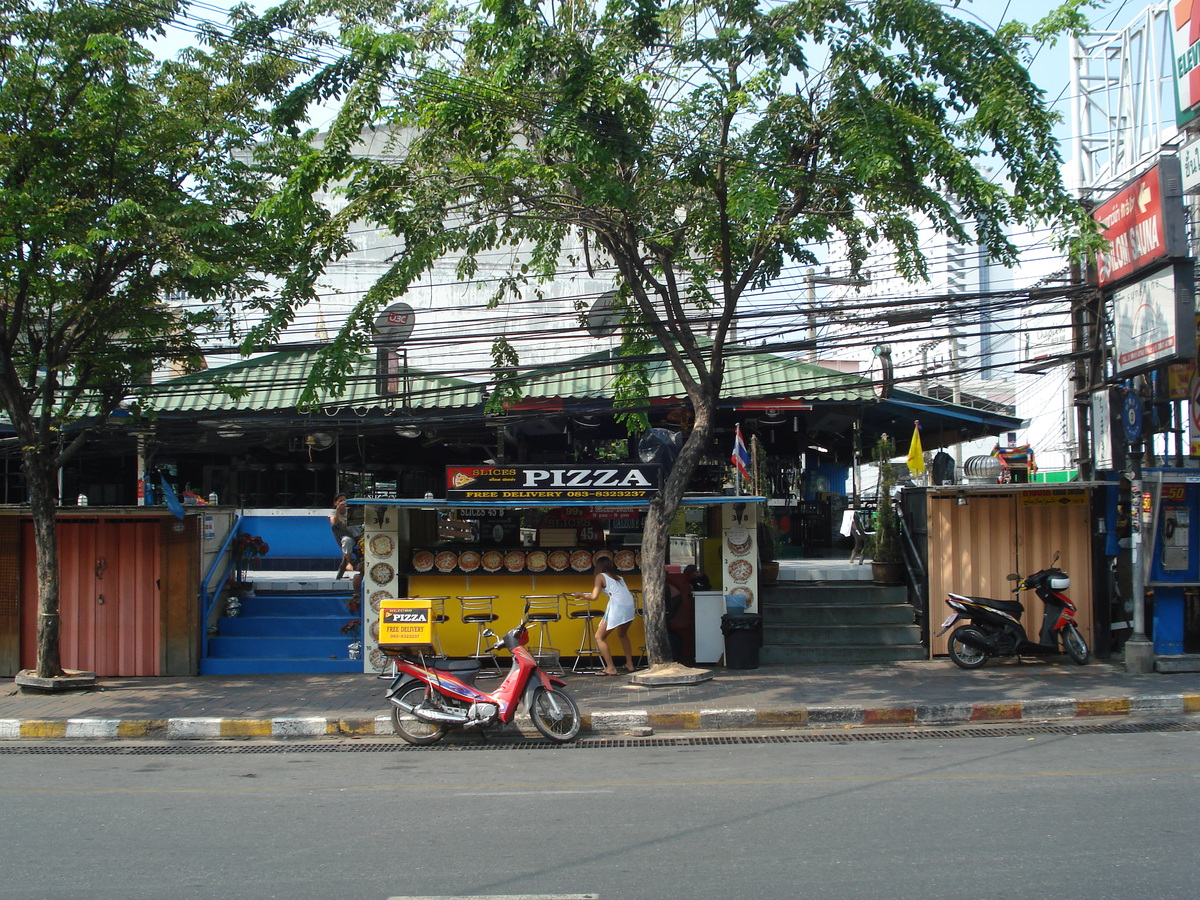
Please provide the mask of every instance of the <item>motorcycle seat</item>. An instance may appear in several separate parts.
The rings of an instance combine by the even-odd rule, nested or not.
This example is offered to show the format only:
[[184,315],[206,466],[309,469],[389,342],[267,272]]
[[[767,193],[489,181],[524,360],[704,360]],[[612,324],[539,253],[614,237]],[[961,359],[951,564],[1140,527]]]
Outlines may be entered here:
[[1000,600],[987,597],[955,594],[951,592],[950,596],[970,603],[989,608],[1015,616],[1023,614],[1024,609],[1020,601]]
[[982,605],[1011,615],[1018,616],[1024,614],[1024,606],[1018,601],[987,598],[971,598]]

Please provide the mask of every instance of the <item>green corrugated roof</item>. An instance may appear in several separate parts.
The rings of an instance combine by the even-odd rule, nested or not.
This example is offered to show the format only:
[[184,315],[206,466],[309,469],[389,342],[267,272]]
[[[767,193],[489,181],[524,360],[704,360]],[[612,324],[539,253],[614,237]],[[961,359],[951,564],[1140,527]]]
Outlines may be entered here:
[[[837,402],[866,402],[874,399],[871,381],[862,375],[846,373],[765,352],[734,348],[727,351],[721,396],[729,399],[760,398]],[[525,400],[570,399],[606,399],[611,397],[619,363],[614,353],[606,351],[577,358],[518,380]],[[682,385],[668,362],[663,359],[651,362],[648,367],[650,400],[661,400],[686,396]]]
[[[139,399],[148,407],[161,413],[254,412],[296,409],[317,355],[316,348],[279,352],[167,380],[139,390]],[[382,399],[380,395],[374,355],[361,358],[349,376],[343,393],[336,396],[331,392],[318,393],[321,406],[381,408],[392,404],[419,409],[470,407],[481,403],[481,386],[465,380],[409,369],[400,375],[401,393]]]

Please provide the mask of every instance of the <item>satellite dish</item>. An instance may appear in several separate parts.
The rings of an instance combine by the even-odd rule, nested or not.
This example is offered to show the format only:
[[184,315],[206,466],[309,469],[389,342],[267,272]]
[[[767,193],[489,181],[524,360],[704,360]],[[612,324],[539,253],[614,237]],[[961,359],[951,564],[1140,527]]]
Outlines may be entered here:
[[614,308],[618,292],[611,290],[603,293],[596,299],[586,314],[585,329],[593,338],[600,338],[609,336],[616,332],[620,324],[622,316],[621,311]]
[[891,356],[891,345],[881,344],[873,348],[874,356],[870,366],[869,374],[873,389],[879,400],[887,399],[891,396],[894,385],[894,369]]
[[398,346],[406,341],[411,334],[415,324],[415,313],[411,306],[403,302],[396,302],[385,309],[374,320],[374,331],[373,342],[382,345]]

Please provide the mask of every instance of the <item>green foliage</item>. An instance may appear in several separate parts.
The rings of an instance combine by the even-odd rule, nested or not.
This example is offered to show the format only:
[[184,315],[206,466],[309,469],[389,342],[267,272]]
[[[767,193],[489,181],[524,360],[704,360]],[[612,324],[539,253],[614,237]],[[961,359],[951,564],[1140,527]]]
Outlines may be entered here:
[[71,423],[102,421],[136,384],[167,360],[193,367],[200,360],[196,332],[228,322],[237,298],[266,291],[265,275],[285,269],[284,250],[253,211],[269,194],[270,171],[253,157],[271,103],[280,98],[295,66],[266,52],[250,54],[229,40],[164,63],[154,58],[143,41],[161,32],[180,8],[177,3],[125,6],[69,0],[51,5],[19,0],[0,10],[0,297],[0,400],[27,444],[45,449]]
[[875,531],[872,540],[871,558],[874,563],[897,563],[902,561],[900,526],[897,513],[892,501],[892,493],[897,483],[891,461],[895,454],[895,449],[890,437],[884,433],[875,445],[873,457],[878,469],[878,486]]
[[[317,151],[296,156],[278,195],[262,208],[294,239],[299,263],[253,339],[272,340],[313,293],[317,277],[349,251],[351,229],[378,228],[395,236],[398,247],[387,273],[364,297],[339,341],[368,328],[375,312],[416,284],[442,259],[456,259],[461,278],[473,277],[504,248],[509,268],[492,274],[496,303],[514,295],[536,298],[539,284],[556,276],[568,252],[585,257],[588,270],[611,274],[626,306],[624,360],[616,387],[619,413],[637,430],[646,381],[637,361],[647,347],[665,356],[684,386],[695,422],[646,525],[648,552],[658,553],[690,476],[712,437],[726,350],[738,304],[794,264],[813,264],[823,244],[848,260],[854,274],[871,253],[891,250],[901,275],[926,278],[925,225],[959,242],[978,242],[1004,265],[1018,261],[1009,229],[1048,222],[1074,252],[1084,255],[1102,245],[1095,224],[1062,184],[1054,116],[1020,62],[1031,33],[1044,39],[1054,27],[1075,27],[1074,3],[1036,29],[1008,28],[994,34],[936,0],[741,0],[731,3],[702,0],[485,0],[481,3],[315,0],[287,6],[286,23],[324,47],[319,26],[329,14],[341,22],[344,56],[315,74],[280,105],[279,123],[292,127],[309,101],[337,96],[344,102]],[[336,214],[318,207],[312,197],[325,188],[340,194]],[[376,153],[354,152],[369,131]],[[983,173],[984,165],[1004,172],[1004,181]],[[312,377],[338,377],[334,367]]]
[[233,39],[202,28],[205,48],[192,48],[170,62],[157,60],[146,46],[183,8],[176,0],[147,4],[96,3],[89,0],[12,0],[0,7],[0,404],[18,434],[33,512],[39,584],[38,674],[60,674],[57,638],[57,557],[54,527],[55,475],[95,425],[100,424],[159,366],[169,361],[187,369],[200,365],[199,330],[232,326],[239,301],[268,294],[267,278],[289,269],[291,246],[255,212],[281,171],[269,166],[288,160],[286,136],[264,145],[269,108],[281,100],[297,66],[268,39],[250,45],[242,41],[246,12],[236,10]]

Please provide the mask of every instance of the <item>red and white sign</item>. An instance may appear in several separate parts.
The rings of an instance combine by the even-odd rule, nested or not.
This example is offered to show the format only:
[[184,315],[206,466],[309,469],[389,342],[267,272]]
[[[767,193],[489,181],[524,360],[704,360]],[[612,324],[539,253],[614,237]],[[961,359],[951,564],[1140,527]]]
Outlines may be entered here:
[[1113,196],[1095,210],[1094,216],[1103,228],[1103,236],[1113,243],[1109,251],[1098,255],[1098,282],[1102,287],[1122,278],[1155,261],[1167,256],[1167,246],[1159,172],[1160,166],[1156,165],[1147,172]]
[[1174,61],[1173,69],[1177,93],[1177,124],[1181,127],[1194,116],[1193,107],[1200,103],[1200,0],[1175,0],[1171,5],[1172,46]]

